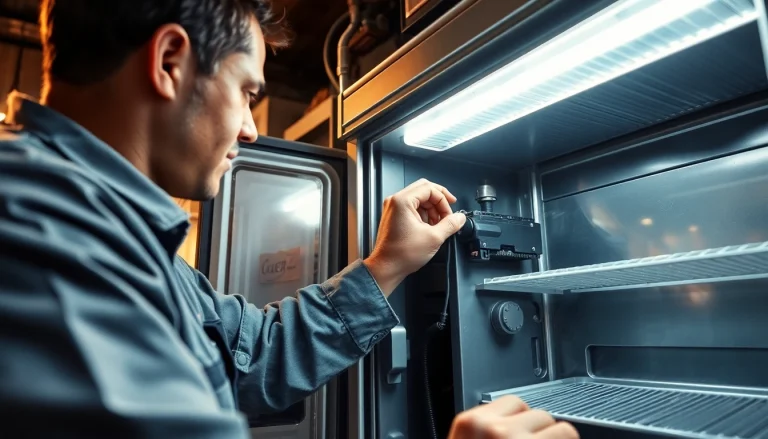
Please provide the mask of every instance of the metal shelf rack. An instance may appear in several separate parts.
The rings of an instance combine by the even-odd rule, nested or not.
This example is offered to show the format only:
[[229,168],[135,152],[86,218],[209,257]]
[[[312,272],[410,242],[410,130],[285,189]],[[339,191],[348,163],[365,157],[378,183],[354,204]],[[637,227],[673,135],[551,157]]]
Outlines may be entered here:
[[483,394],[482,402],[487,403],[511,393],[524,400],[531,408],[547,410],[556,418],[573,422],[671,437],[701,439],[747,439],[768,437],[768,394],[755,389],[721,388],[713,387],[623,382],[619,383],[589,378],[570,378],[531,386]]
[[699,283],[710,283],[723,281],[768,278],[768,242],[760,242],[740,245],[605,263],[517,275],[485,279],[482,284],[477,285],[477,290],[505,291],[552,294],[574,293]]

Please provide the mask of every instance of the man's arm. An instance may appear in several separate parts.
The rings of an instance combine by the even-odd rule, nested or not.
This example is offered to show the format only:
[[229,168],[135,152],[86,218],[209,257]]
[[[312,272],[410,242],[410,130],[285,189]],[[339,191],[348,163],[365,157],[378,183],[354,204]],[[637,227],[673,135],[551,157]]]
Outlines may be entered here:
[[459,230],[467,218],[462,214],[454,214],[448,205],[457,199],[443,187],[424,180],[420,180],[385,201],[376,248],[372,256],[364,261],[357,261],[323,284],[306,287],[298,291],[295,298],[287,298],[260,309],[248,303],[239,295],[226,296],[215,293],[206,278],[177,258],[177,266],[197,283],[225,326],[236,366],[242,374],[238,394],[241,409],[249,413],[263,413],[282,410],[306,397],[368,353],[399,321],[385,299],[407,275],[417,270],[431,259],[445,240]]
[[236,365],[240,374],[238,393],[240,409],[247,413],[260,414],[282,410],[308,396],[368,353],[399,321],[371,274],[362,262],[355,262],[334,277],[319,285],[312,285],[299,290],[296,295],[260,308],[248,303],[242,295],[225,295],[215,292],[205,277],[178,259],[177,266],[183,264],[182,270],[193,276],[224,324]]
[[115,206],[111,206],[101,190],[69,170],[9,159],[7,155],[0,160],[0,334],[0,436],[13,430],[36,436],[79,437],[213,438],[242,436],[245,423],[237,414],[221,411],[202,370],[180,342],[170,321],[173,315],[165,281],[143,249],[115,218]]

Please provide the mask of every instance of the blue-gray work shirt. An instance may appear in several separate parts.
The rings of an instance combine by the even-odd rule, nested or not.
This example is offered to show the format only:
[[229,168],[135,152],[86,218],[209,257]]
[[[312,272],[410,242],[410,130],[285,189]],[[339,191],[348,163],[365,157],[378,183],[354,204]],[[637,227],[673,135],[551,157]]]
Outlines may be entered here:
[[54,432],[55,437],[123,437],[248,438],[246,421],[239,412],[264,413],[283,409],[306,397],[362,357],[399,322],[367,268],[359,260],[323,284],[303,288],[295,296],[259,309],[238,296],[215,293],[206,278],[175,255],[189,228],[188,216],[170,197],[110,147],[61,114],[18,95],[10,99],[11,125],[0,130],[0,433],[17,428],[28,436]]

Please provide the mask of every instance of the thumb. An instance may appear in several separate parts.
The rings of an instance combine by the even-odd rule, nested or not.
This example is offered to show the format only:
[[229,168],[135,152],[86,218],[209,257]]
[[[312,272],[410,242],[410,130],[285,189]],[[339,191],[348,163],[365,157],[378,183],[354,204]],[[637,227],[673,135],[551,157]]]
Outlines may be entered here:
[[465,214],[460,212],[456,212],[442,219],[439,223],[435,225],[443,241],[447,239],[451,236],[458,232],[465,223],[467,219]]

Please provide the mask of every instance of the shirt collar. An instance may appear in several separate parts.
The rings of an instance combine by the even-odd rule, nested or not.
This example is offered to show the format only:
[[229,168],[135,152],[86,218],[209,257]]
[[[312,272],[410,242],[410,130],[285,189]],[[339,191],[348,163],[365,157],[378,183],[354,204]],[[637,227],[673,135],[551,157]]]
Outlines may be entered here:
[[174,253],[183,240],[189,224],[188,215],[168,194],[134,167],[131,163],[109,146],[84,128],[60,113],[50,108],[39,104],[31,97],[15,91],[8,96],[8,114],[6,123],[37,136],[58,153],[95,175],[100,180],[117,192],[138,211],[169,250]]

